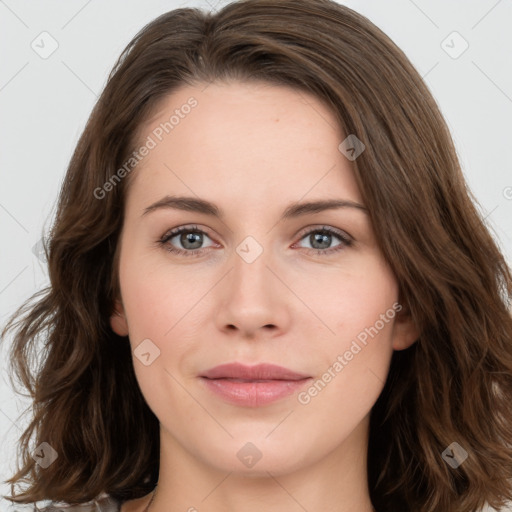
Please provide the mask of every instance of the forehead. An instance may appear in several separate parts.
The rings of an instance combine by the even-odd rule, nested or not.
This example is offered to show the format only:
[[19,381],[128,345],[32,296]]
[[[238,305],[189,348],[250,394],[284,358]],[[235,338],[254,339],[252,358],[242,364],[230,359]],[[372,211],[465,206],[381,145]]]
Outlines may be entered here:
[[242,201],[252,198],[256,201],[297,200],[308,194],[362,201],[349,160],[337,149],[345,137],[337,123],[335,116],[322,101],[312,95],[288,87],[259,82],[227,82],[183,86],[164,97],[138,131],[138,144],[152,147],[136,166],[130,193],[148,200],[167,193],[190,193],[203,197],[215,197],[217,201]]

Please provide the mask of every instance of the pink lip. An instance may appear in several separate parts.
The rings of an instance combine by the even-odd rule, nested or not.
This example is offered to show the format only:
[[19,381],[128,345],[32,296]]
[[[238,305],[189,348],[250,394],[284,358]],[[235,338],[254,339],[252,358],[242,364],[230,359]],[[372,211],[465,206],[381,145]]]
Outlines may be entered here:
[[247,366],[237,363],[229,363],[212,368],[200,376],[209,390],[217,394],[229,402],[239,405],[255,407],[267,404],[290,395],[304,385],[311,377],[280,366],[269,364],[260,364],[253,366]]

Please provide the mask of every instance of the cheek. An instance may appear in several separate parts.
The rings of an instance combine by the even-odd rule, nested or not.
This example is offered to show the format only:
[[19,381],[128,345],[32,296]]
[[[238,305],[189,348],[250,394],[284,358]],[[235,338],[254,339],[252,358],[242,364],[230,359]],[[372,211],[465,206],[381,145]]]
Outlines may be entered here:
[[392,272],[382,259],[376,257],[362,260],[359,268],[352,266],[351,272],[339,273],[331,280],[325,283],[323,295],[317,292],[312,296],[312,307],[319,311],[321,318],[331,331],[330,335],[316,341],[323,365],[317,378],[321,380],[313,390],[304,397],[304,403],[314,397],[318,407],[322,403],[325,408],[329,402],[343,404],[346,413],[353,406],[352,414],[371,408],[383,387],[386,379],[393,350],[392,346],[393,326],[397,312],[398,285]]
[[194,284],[192,279],[187,279],[184,284],[183,273],[177,269],[171,269],[159,262],[155,263],[151,258],[132,258],[122,262],[120,273],[123,301],[129,325],[130,337],[134,343],[139,338],[155,337],[155,339],[164,339],[179,319],[185,315],[193,303],[199,283]]
[[[194,287],[190,288],[183,283],[183,276],[176,273],[169,275],[169,269],[156,265],[146,267],[131,265],[127,265],[124,272],[121,276],[123,300],[128,321],[129,336],[132,352],[133,366],[139,387],[149,407],[159,419],[163,419],[166,424],[173,421],[169,411],[169,404],[180,404],[184,398],[183,390],[177,382],[183,381],[180,371],[183,360],[194,345],[189,341],[197,342],[198,336],[189,336],[192,329],[190,321],[192,307],[197,300],[194,296]],[[144,353],[150,353],[149,357],[144,358]]]
[[383,389],[386,381],[393,352],[392,345],[393,322],[397,311],[393,307],[395,295],[391,294],[377,294],[371,301],[364,296],[355,294],[350,301],[339,301],[338,305],[342,313],[331,319],[337,334],[330,340],[322,340],[315,355],[323,363],[318,365],[318,371],[310,386],[297,396],[299,406],[297,418],[311,431],[322,429],[322,444],[327,448],[332,440],[343,439],[368,415]]
[[348,340],[356,337],[377,322],[378,330],[386,334],[389,322],[384,326],[380,320],[382,314],[394,317],[393,306],[398,299],[398,286],[395,278],[390,268],[378,254],[370,253],[364,256],[358,255],[346,263],[345,268],[337,268],[325,275],[317,275],[314,280],[309,280],[301,293],[306,297],[308,306],[329,329],[327,339],[336,340],[342,344]]
[[[142,391],[150,403],[149,397],[158,397],[162,389],[172,387],[173,380],[170,374],[182,373],[183,361],[199,350],[202,337],[202,318],[205,301],[200,299],[208,288],[205,283],[206,276],[190,273],[185,276],[182,269],[172,269],[167,265],[152,261],[148,258],[127,260],[121,271],[122,293],[125,310],[128,321],[129,337],[133,355],[133,364]],[[154,361],[148,366],[142,365],[138,357],[146,345],[151,355],[156,354]]]

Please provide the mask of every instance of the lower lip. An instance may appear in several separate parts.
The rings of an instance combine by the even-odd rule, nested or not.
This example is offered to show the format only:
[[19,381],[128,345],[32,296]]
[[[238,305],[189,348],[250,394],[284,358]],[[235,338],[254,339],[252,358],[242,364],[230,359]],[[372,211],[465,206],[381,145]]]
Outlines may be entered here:
[[202,377],[202,379],[207,387],[214,393],[231,403],[242,406],[257,407],[276,401],[292,394],[304,386],[312,378],[291,381],[287,380],[254,381],[250,382],[231,379],[210,379]]

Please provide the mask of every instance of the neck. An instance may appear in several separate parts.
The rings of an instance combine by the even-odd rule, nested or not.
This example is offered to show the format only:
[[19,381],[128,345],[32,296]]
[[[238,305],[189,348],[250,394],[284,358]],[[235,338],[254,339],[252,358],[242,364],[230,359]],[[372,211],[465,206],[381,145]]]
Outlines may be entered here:
[[328,512],[373,512],[367,484],[367,441],[368,423],[364,421],[333,451],[309,465],[285,470],[262,464],[263,457],[251,472],[240,471],[238,464],[224,470],[207,464],[189,452],[168,433],[161,428],[160,473],[157,492],[148,512],[168,512],[181,510],[191,512],[196,512],[207,508],[211,512],[231,511],[244,512],[295,512],[299,510],[322,510]]

